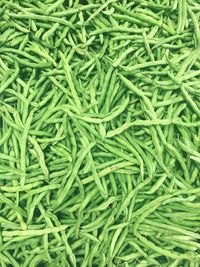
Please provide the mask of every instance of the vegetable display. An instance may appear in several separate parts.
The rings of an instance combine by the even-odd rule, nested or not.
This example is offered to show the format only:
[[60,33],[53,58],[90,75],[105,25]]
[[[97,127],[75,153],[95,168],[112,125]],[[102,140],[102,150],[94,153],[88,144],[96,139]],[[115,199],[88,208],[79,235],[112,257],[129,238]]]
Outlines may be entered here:
[[195,0],[67,0],[1,0],[0,5],[0,266],[29,267],[39,266],[60,267],[143,267],[147,266],[186,267],[198,267],[200,263],[200,82],[200,2]]

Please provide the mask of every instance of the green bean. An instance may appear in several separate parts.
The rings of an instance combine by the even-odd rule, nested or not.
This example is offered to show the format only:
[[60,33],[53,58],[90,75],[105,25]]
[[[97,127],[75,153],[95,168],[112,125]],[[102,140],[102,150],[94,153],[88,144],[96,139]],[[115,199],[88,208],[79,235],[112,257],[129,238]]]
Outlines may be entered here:
[[12,130],[12,128],[9,128],[7,132],[5,133],[3,137],[1,137],[0,142],[0,146],[2,146],[9,138],[11,134]]
[[190,160],[191,159],[199,163],[200,162],[199,157],[194,156],[190,156]]
[[20,214],[24,216],[26,216],[26,214],[22,209],[18,207],[9,199],[2,194],[0,192],[0,199],[1,203],[5,203],[9,206],[12,207],[13,210]]
[[163,184],[167,177],[167,175],[165,174],[159,178],[157,182],[156,180],[156,182],[151,188],[149,191],[146,192],[149,194],[153,194],[157,189],[158,191],[158,188]]
[[67,254],[68,253],[70,260],[72,264],[72,266],[76,266],[76,260],[75,255],[74,255],[72,250],[69,244],[68,245],[68,241],[66,235],[65,236],[64,232],[60,233],[62,234],[62,239],[64,243]]
[[117,26],[119,27],[103,28],[95,30],[92,32],[90,32],[90,36],[101,34],[106,33],[122,32],[135,33],[139,33],[143,30],[137,29],[139,30],[135,29],[133,29]]
[[69,8],[66,10],[58,12],[53,13],[52,15],[55,16],[66,16],[70,15],[86,10],[94,9],[100,7],[100,4],[94,4],[90,3],[92,4],[83,5],[76,8]]
[[116,201],[120,200],[120,196],[115,196],[108,198],[108,199],[97,207],[96,208],[92,208],[91,211],[102,210],[106,209],[109,205]]
[[71,187],[73,183],[77,173],[78,169],[79,169],[82,162],[82,161],[87,154],[90,150],[95,144],[96,143],[92,143],[85,148],[83,148],[83,152],[82,150],[80,156],[77,160],[74,167],[72,172],[67,182],[64,186],[62,191],[60,193],[57,199],[54,204],[56,207],[61,204]]
[[39,159],[39,161],[41,168],[42,169],[45,176],[45,178],[49,179],[48,178],[49,174],[48,168],[46,166],[45,162],[44,155],[40,147],[37,142],[33,137],[29,136],[28,135],[28,139],[33,145]]
[[15,162],[19,162],[19,160],[14,157],[11,156],[3,153],[0,153],[0,157],[2,160],[6,160]]
[[14,186],[10,187],[6,186],[1,186],[1,190],[8,192],[17,192],[29,190],[35,187],[36,187],[42,183],[39,181],[34,182],[36,183],[30,183],[26,185]]
[[101,12],[102,12],[102,10],[106,8],[110,3],[116,2],[116,0],[110,0],[108,1],[102,5],[97,9],[98,10],[94,12],[86,21],[87,24],[90,20],[91,20]]
[[17,63],[15,63],[15,70],[11,77],[3,84],[0,86],[0,93],[3,93],[4,89],[5,91],[6,89],[10,84],[14,82],[14,81],[18,75],[19,71],[19,67]]
[[34,43],[33,42],[29,49],[27,49],[28,52],[31,51],[46,59],[47,61],[55,66],[57,65],[55,61],[44,49],[42,50],[39,45],[37,45]]
[[135,148],[133,147],[121,137],[120,139],[120,137],[116,137],[117,142],[121,143],[124,147],[128,147],[126,148],[131,151],[137,160],[140,167],[140,174],[143,181],[144,175],[144,164],[143,160]]
[[[128,162],[123,162],[118,164],[117,164],[110,167],[106,168],[98,173],[99,177],[102,177],[117,170],[122,168],[126,166],[130,166],[134,163]],[[94,179],[93,175],[88,177],[82,180],[83,184],[85,184],[89,183],[94,180]]]
[[[145,7],[146,7],[146,6],[151,8],[153,9],[164,10],[162,9],[166,10],[171,9],[171,8],[170,4],[169,6],[167,5],[157,4],[145,1],[142,1],[141,5]],[[129,7],[133,5],[135,3],[129,3],[127,6]],[[135,2],[137,3],[141,1],[137,0]]]
[[51,21],[53,22],[62,24],[68,27],[73,29],[75,27],[72,24],[65,20],[60,18],[48,16],[34,14],[32,13],[26,12],[26,14],[17,14],[10,12],[8,12],[7,15],[12,18],[28,19],[32,19],[44,21]]
[[[21,150],[21,170],[26,173],[26,146],[28,135],[29,130],[32,120],[33,116],[33,112],[31,112],[27,119],[26,123],[25,124],[23,133],[22,137]],[[25,182],[26,176],[25,176],[21,178],[21,182],[20,182],[22,186],[26,183]]]
[[[118,67],[124,58],[126,58],[128,54],[133,52],[138,49],[134,48],[131,47],[129,48],[121,54],[121,56],[113,62],[113,67]],[[124,39],[124,36],[123,37]]]
[[43,34],[42,39],[44,41],[47,39],[52,35],[53,35],[56,30],[59,26],[59,23],[55,23],[53,27]]
[[7,237],[22,236],[38,236],[47,234],[52,233],[56,233],[60,231],[64,230],[69,226],[67,225],[63,225],[61,226],[55,227],[42,229],[40,230],[32,230],[16,231],[3,231],[2,234],[3,237]]
[[140,120],[128,123],[125,124],[118,128],[107,133],[106,136],[107,137],[109,138],[120,134],[126,130],[133,126],[145,126],[162,125],[169,125],[173,123],[176,124],[176,122],[180,123],[179,122],[178,120],[173,120],[165,119],[167,120],[162,120],[156,119],[158,120]]
[[100,241],[94,236],[90,234],[85,232],[81,232],[80,235],[84,237],[89,239],[90,240],[91,240],[100,244]]
[[99,178],[99,176],[95,167],[95,166],[91,153],[89,153],[89,158],[91,162],[91,168],[95,183],[96,183],[97,187],[101,193],[103,197],[105,196],[106,198],[106,193],[104,188]]
[[109,83],[113,70],[113,69],[114,68],[110,67],[105,77],[105,79],[104,84],[102,89],[102,93],[98,102],[98,104],[99,108],[100,108],[104,100],[106,93]]
[[198,116],[199,118],[200,116],[200,110],[196,104],[192,99],[188,93],[187,92],[184,86],[181,86],[181,91],[186,100],[190,105],[195,112]]
[[131,67],[127,66],[129,67],[124,67],[122,68],[128,72],[132,72],[138,69],[141,69],[154,66],[160,66],[165,65],[168,63],[164,60],[159,60],[157,61],[149,62],[138,64],[134,66]]
[[35,62],[36,63],[40,63],[40,60],[39,60],[35,57],[28,54],[27,52],[14,49],[10,48],[1,48],[2,53],[3,52],[10,53],[14,54],[12,53],[20,54],[18,55],[23,56]]
[[146,222],[151,225],[155,225],[155,227],[157,227],[169,230],[173,232],[175,232],[180,233],[184,235],[191,236],[193,238],[199,238],[199,235],[193,232],[186,230],[183,228],[173,225],[163,224],[165,223],[159,222],[160,223],[156,222],[152,222],[151,220],[147,219],[145,219],[145,223]]
[[138,252],[134,252],[136,253],[132,253],[122,256],[118,256],[119,259],[126,262],[127,261],[131,261],[138,258],[141,254]]
[[70,72],[71,72],[70,67],[66,60],[65,59],[64,55],[60,52],[60,55],[64,70],[66,78],[68,82],[69,86],[70,89],[75,102],[78,108],[82,107],[81,106],[81,104],[76,91],[74,86]]
[[144,30],[142,33],[144,41],[144,44],[148,54],[152,62],[153,60],[154,62],[154,57],[149,45],[146,33],[145,32]]
[[197,46],[199,46],[200,42],[200,38],[199,35],[200,37],[200,32],[199,25],[197,19],[190,6],[189,5],[188,3],[187,6],[187,10],[193,23],[194,27],[194,29],[196,37],[197,42]]
[[50,13],[60,5],[63,4],[64,0],[60,0],[56,2],[55,3],[50,5],[47,9],[46,12],[47,14]]
[[15,30],[11,28],[11,29],[6,30],[3,34],[2,37],[2,39],[4,42],[7,41],[8,37],[12,34],[15,33]]
[[111,120],[115,118],[116,117],[125,110],[129,102],[129,97],[127,97],[122,105],[119,106],[119,108],[112,112],[111,110],[110,115],[106,116],[102,119],[86,117],[85,115],[84,117],[78,116],[76,115],[75,117],[79,119],[81,119],[87,122],[95,123],[99,124],[110,121]]
[[101,225],[105,223],[105,218],[108,214],[110,211],[108,210],[106,211],[100,216],[95,220],[94,220],[90,223],[86,225],[83,226],[82,229],[83,227],[83,232],[87,232],[94,231],[94,230],[99,228]]

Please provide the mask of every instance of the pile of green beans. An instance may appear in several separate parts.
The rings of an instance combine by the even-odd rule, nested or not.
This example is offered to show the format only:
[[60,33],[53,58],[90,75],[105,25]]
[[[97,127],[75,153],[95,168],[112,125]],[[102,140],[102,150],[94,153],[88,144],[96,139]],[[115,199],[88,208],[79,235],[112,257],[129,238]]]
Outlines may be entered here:
[[200,79],[200,2],[195,0],[33,0],[1,0],[0,5],[0,266],[29,267],[43,266],[54,267],[141,267],[147,266],[178,267],[200,267]]

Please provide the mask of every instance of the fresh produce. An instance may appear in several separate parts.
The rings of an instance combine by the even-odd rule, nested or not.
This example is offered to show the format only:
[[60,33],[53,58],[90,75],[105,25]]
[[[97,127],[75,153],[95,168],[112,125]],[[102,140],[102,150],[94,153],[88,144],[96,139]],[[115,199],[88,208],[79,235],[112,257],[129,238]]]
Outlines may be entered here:
[[73,0],[1,0],[0,5],[0,266],[29,267],[39,266],[68,267],[124,267],[167,266],[198,267],[200,263],[200,69],[200,2],[196,0]]

